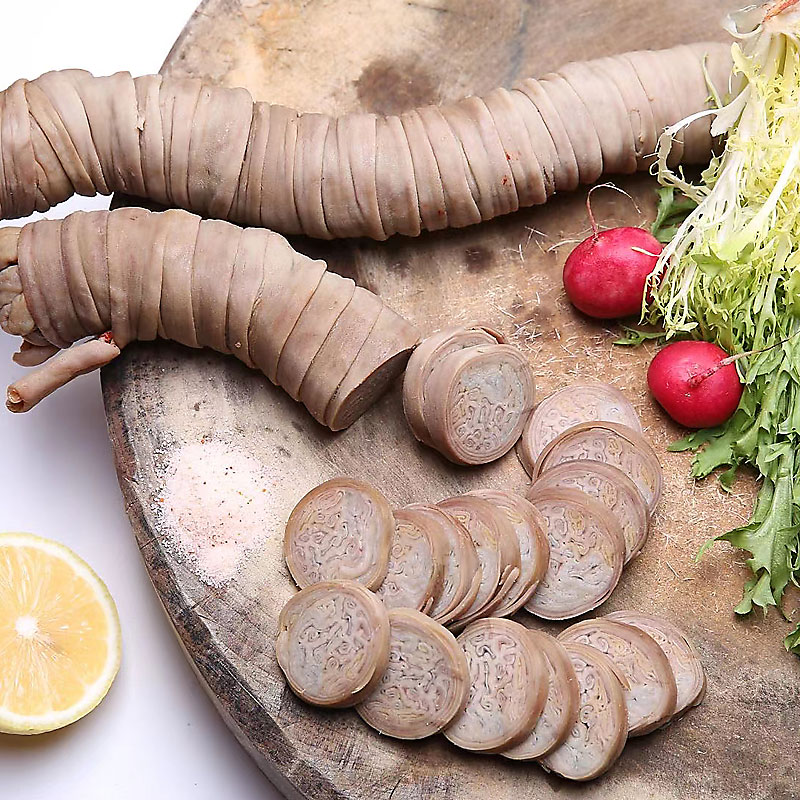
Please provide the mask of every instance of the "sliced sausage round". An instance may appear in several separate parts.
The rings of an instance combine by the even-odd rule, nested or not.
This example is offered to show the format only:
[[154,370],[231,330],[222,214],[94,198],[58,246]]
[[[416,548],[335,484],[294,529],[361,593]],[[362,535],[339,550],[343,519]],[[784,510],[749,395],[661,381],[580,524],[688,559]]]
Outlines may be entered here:
[[674,716],[679,716],[689,708],[700,704],[704,698],[706,687],[706,678],[701,660],[693,644],[677,626],[661,617],[632,610],[625,610],[609,614],[604,618],[630,625],[640,629],[653,638],[664,652],[669,662],[676,681],[677,699]]
[[547,696],[548,676],[546,661],[525,628],[517,623],[504,619],[484,619],[471,625],[457,638],[466,656],[470,677],[470,691],[466,707],[444,731],[444,735],[454,744],[464,749],[482,752],[498,752],[514,746],[527,735],[540,715]]
[[548,469],[537,478],[535,485],[537,490],[549,488],[571,488],[580,490],[603,503],[615,517],[620,524],[626,544],[626,564],[639,554],[648,538],[650,521],[647,507],[638,489],[631,479],[617,467],[602,462],[584,461],[567,461]]
[[376,589],[385,578],[388,568],[389,554],[395,526],[391,508],[381,493],[366,483],[346,478],[338,478],[323,483],[304,496],[292,512],[287,523],[284,542],[284,553],[289,570],[300,589],[323,580],[357,580],[370,589]]
[[412,509],[398,509],[393,512],[395,529],[390,551],[388,567],[386,576],[376,592],[388,608],[409,608],[420,611],[429,608],[434,598],[438,596],[442,589],[444,568],[444,544],[438,536],[427,516]]
[[570,656],[579,686],[579,704],[578,719],[564,742],[540,761],[544,768],[571,780],[584,781],[598,777],[608,770],[622,753],[627,739],[628,719],[622,684],[610,659],[598,650],[582,644],[566,643],[565,648]]
[[327,707],[346,707],[355,705],[368,696],[378,684],[388,663],[389,655],[390,629],[388,612],[384,604],[370,591],[355,581],[325,581],[305,588],[288,601],[279,615],[276,648],[277,660],[292,690],[307,703]]
[[520,551],[520,573],[502,604],[492,614],[497,617],[511,616],[524,605],[534,593],[546,570],[549,560],[549,547],[546,530],[546,522],[540,512],[528,501],[515,493],[503,490],[475,490],[469,494],[487,500],[496,506],[505,514],[515,531]]
[[626,679],[625,696],[628,713],[628,732],[630,736],[638,736],[651,732],[665,723],[675,713],[677,694],[675,678],[666,656],[654,639],[639,628],[603,618],[578,622],[561,633],[558,638],[562,643],[575,642],[592,646],[607,655]]
[[413,434],[417,440],[428,445],[432,444],[424,412],[426,386],[431,373],[441,360],[452,353],[479,345],[505,343],[502,335],[486,327],[480,326],[472,326],[464,327],[456,326],[438,332],[424,339],[411,356],[406,369],[403,385],[403,406],[405,415]]
[[535,400],[535,387],[533,371],[526,357],[513,346],[496,344],[473,347],[449,354],[439,362],[428,379],[425,398],[424,413],[433,446],[447,458],[457,464],[476,465],[492,462],[507,453],[517,441]]
[[383,734],[407,740],[424,738],[439,732],[463,711],[467,701],[470,684],[466,658],[462,649],[452,634],[440,625],[421,613],[408,609],[394,609],[389,612],[390,630],[390,650],[388,666],[374,691],[355,709],[365,722]]
[[539,491],[534,488],[528,498],[542,514],[546,522],[550,554],[548,568],[537,589],[525,606],[527,610],[539,617],[552,620],[567,619],[583,614],[601,605],[612,593],[620,578],[625,558],[625,541],[619,523],[600,502],[575,489],[544,489]]
[[437,537],[441,540],[444,553],[443,582],[439,595],[433,599],[431,606],[426,612],[435,620],[443,625],[463,614],[474,603],[481,584],[482,572],[474,542],[465,527],[452,515],[437,506],[420,504],[406,507],[425,515],[435,528]]
[[481,570],[481,577],[479,590],[472,605],[456,618],[452,619],[451,624],[463,625],[482,616],[489,616],[500,606],[511,589],[518,576],[520,567],[520,554],[515,532],[503,513],[489,501],[473,496],[465,495],[448,499],[439,503],[439,507],[454,516],[468,531],[475,545]]
[[545,448],[537,463],[532,477],[534,481],[545,471],[565,461],[582,460],[596,461],[613,465],[625,472],[635,483],[652,514],[658,504],[662,489],[662,469],[656,453],[644,437],[626,426],[605,422],[580,424],[565,431]]
[[513,760],[532,760],[541,758],[559,747],[566,739],[577,720],[579,701],[578,681],[568,652],[555,638],[537,631],[529,631],[544,654],[548,668],[548,692],[546,701],[541,714],[532,730],[524,740],[514,748],[504,751],[502,755]]
[[596,421],[616,422],[627,426],[641,433],[642,429],[639,417],[630,401],[617,389],[611,385],[597,382],[572,384],[554,393],[540,402],[527,422],[518,446],[519,457],[528,474],[532,474],[537,460],[546,446],[564,431],[578,424]]

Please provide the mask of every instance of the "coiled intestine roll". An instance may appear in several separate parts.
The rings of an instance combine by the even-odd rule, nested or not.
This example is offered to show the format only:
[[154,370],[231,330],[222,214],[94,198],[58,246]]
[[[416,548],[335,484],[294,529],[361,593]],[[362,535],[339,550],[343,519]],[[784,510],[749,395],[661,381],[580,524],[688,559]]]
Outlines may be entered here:
[[[0,328],[26,340],[15,360],[26,365],[46,364],[8,389],[7,407],[23,412],[74,376],[109,363],[130,342],[161,338],[231,354],[262,373],[304,404],[318,421],[336,431],[350,425],[382,392],[402,370],[418,337],[415,327],[384,304],[380,298],[294,250],[282,236],[263,229],[241,228],[223,221],[206,220],[184,211],[151,212],[137,208],[77,213],[62,220],[46,220],[0,231]],[[86,337],[98,337],[72,346]]]
[[[391,117],[359,112],[337,118],[254,101],[247,90],[209,86],[196,79],[176,79],[153,75],[133,78],[127,72],[99,78],[81,70],[52,71],[32,81],[19,80],[0,94],[0,218],[16,218],[43,211],[76,193],[86,195],[120,192],[242,224],[322,238],[366,236],[376,239],[472,224],[546,201],[550,196],[596,180],[603,174],[625,174],[649,167],[661,131],[709,105],[708,75],[719,93],[726,92],[732,71],[730,45],[703,43],[659,51],[643,51],[567,65],[553,73],[444,106],[428,106]],[[681,132],[670,157],[685,163],[707,163],[713,147],[708,116]]]

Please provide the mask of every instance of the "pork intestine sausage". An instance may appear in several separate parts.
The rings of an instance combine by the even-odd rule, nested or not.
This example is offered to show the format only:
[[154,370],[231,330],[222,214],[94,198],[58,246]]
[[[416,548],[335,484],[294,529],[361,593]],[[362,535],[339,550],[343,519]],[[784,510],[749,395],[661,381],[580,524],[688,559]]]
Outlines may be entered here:
[[608,614],[605,619],[624,623],[640,629],[653,638],[665,653],[676,679],[677,699],[674,716],[679,716],[689,708],[700,704],[705,694],[706,680],[703,666],[696,649],[683,632],[674,624],[655,615],[631,610],[624,610]]
[[558,488],[530,492],[528,498],[546,519],[550,556],[548,567],[536,591],[524,607],[536,616],[551,620],[567,619],[578,616],[596,608],[608,599],[618,583],[622,572],[625,554],[625,540],[620,525],[603,504],[579,490]]
[[654,513],[660,499],[663,483],[662,467],[654,449],[644,436],[628,426],[610,422],[589,422],[572,426],[551,441],[542,451],[531,476],[534,483],[546,471],[566,461],[594,461],[609,464],[618,468],[628,475],[635,484],[647,506],[650,514]]
[[490,616],[504,601],[513,587],[519,575],[521,562],[520,548],[513,526],[501,510],[488,501],[470,494],[447,499],[439,503],[439,507],[457,519],[466,529],[474,542],[481,571],[480,587],[472,605],[459,616],[451,620],[450,624],[460,628],[480,618]]
[[520,461],[528,474],[532,476],[537,461],[545,447],[559,435],[574,425],[595,421],[609,421],[626,425],[641,434],[642,428],[638,414],[629,400],[614,386],[597,382],[579,382],[567,386],[543,399],[537,406],[527,422],[517,448]]
[[[132,207],[112,211],[78,212],[62,220],[39,220],[20,229],[4,229],[0,239],[0,328],[29,342],[17,360],[27,364],[43,363],[59,349],[66,350],[33,375],[23,378],[9,390],[9,409],[23,412],[76,375],[105,365],[132,341],[166,338],[191,347],[209,347],[242,360],[304,402],[318,421],[338,430],[352,423],[399,376],[418,338],[414,327],[385,305],[376,295],[327,270],[324,263],[296,253],[281,235],[260,229],[240,227],[177,210],[156,213]],[[109,333],[104,343],[88,342],[72,347],[76,341]],[[364,327],[356,334],[352,328],[361,322]]]
[[[719,43],[701,43],[658,52],[646,51],[569,65],[539,80],[525,79],[510,90],[496,89],[483,99],[471,97],[447,106],[421,108],[392,118],[357,112],[337,119],[254,101],[247,90],[207,86],[198,80],[117,74],[103,78],[75,69],[47,73],[32,81],[19,80],[0,95],[0,218],[17,218],[43,211],[76,193],[88,195],[118,191],[239,223],[323,238],[367,236],[377,239],[475,223],[546,201],[549,196],[595,180],[603,173],[628,173],[650,166],[656,138],[665,127],[707,107],[709,95],[704,68],[720,94],[726,91],[731,71],[730,46]],[[682,134],[673,152],[689,163],[707,163],[712,147],[709,118],[703,118]]]
[[405,415],[413,434],[418,441],[433,446],[424,411],[426,385],[435,367],[449,354],[468,348],[485,344],[501,344],[506,342],[503,336],[489,328],[475,325],[470,327],[456,326],[438,332],[424,339],[416,349],[409,360],[403,382],[403,406]]
[[444,582],[445,542],[439,537],[439,528],[434,526],[427,515],[414,509],[394,509],[395,532],[392,539],[387,574],[375,592],[389,609],[406,608],[427,613],[441,592]]
[[319,485],[306,494],[294,508],[287,521],[284,538],[284,556],[290,573],[300,588],[328,580],[350,580],[359,582],[373,590],[378,588],[386,576],[389,565],[392,540],[395,532],[395,519],[388,502],[378,490],[364,482],[346,478],[334,478]]
[[433,370],[428,381],[423,410],[432,446],[454,463],[468,465],[486,464],[505,455],[518,441],[535,401],[535,382],[533,370],[525,355],[510,344],[478,345],[450,353]]
[[626,549],[625,560],[626,564],[640,553],[649,535],[649,518],[647,506],[635,484],[622,470],[609,464],[593,461],[565,461],[549,469],[540,475],[530,489],[535,492],[551,488],[570,488],[577,489],[598,500],[618,519],[624,537]]
[[546,769],[573,780],[591,780],[606,772],[623,752],[627,739],[628,719],[624,695],[625,685],[613,662],[603,653],[587,645],[569,642],[564,645],[569,654],[578,681],[579,697],[579,708],[578,717],[572,730],[563,743],[540,760],[540,764]]
[[440,624],[445,625],[463,615],[474,603],[480,588],[483,575],[475,545],[468,531],[456,517],[435,505],[416,504],[408,507],[419,514],[424,514],[436,529],[435,536],[441,540],[443,553],[443,581],[440,593],[434,600],[427,613]]
[[470,494],[491,502],[503,513],[511,524],[517,536],[520,553],[520,571],[518,577],[502,604],[491,613],[497,617],[511,616],[529,601],[548,568],[549,556],[549,545],[547,537],[547,522],[538,510],[528,501],[512,492],[505,490],[482,489],[470,492]]
[[466,707],[443,733],[448,740],[461,748],[478,752],[500,752],[516,745],[526,737],[540,716],[548,695],[549,675],[546,660],[534,639],[523,626],[510,620],[490,618],[478,621],[469,626],[457,639],[466,656],[471,686]]
[[561,643],[546,633],[530,630],[529,635],[535,639],[547,662],[549,678],[547,698],[539,718],[527,737],[517,746],[503,752],[502,755],[510,759],[526,761],[542,758],[562,745],[572,729],[577,719],[579,699],[578,684],[569,654]]

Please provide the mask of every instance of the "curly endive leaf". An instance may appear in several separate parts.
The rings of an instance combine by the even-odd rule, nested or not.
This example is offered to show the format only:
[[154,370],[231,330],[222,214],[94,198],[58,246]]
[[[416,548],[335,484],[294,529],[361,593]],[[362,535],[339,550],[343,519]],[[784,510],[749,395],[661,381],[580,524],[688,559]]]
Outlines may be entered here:
[[[694,433],[669,449],[696,451],[691,474],[699,479],[722,467],[721,484],[729,490],[740,465],[754,466],[763,480],[751,523],[717,537],[749,552],[748,564],[752,573],[736,612],[744,615],[756,607],[779,606],[789,581],[800,582],[800,460],[794,455],[800,451],[800,17],[793,2],[776,8],[765,26],[763,10],[754,7],[745,15],[732,14],[727,24],[737,41],[732,50],[740,93],[716,112],[711,132],[727,136],[725,151],[711,161],[698,184],[689,183],[682,173],[669,170],[670,143],[690,119],[667,130],[659,145],[658,172],[661,185],[655,235],[675,233],[664,249],[649,283],[653,298],[642,319],[663,327],[667,338],[688,335],[716,342],[729,353],[750,354],[736,363],[746,390],[735,416],[720,428]],[[787,647],[800,655],[800,626],[787,640]]]
[[615,340],[614,344],[620,346],[638,346],[642,344],[646,341],[660,341],[665,338],[665,334],[662,330],[652,331],[642,330],[624,325],[621,325],[624,335],[619,339]]

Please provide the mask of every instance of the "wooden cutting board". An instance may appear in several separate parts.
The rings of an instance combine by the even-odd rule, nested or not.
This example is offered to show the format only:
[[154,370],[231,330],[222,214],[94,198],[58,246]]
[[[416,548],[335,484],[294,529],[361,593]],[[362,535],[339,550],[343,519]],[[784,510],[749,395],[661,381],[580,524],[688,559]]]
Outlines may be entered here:
[[[349,430],[333,436],[263,377],[229,358],[162,344],[131,347],[103,376],[108,423],[130,519],[154,586],[198,675],[231,729],[275,784],[290,798],[372,800],[518,800],[523,797],[616,800],[714,798],[786,800],[800,796],[800,661],[784,653],[780,640],[789,628],[780,618],[737,620],[731,612],[745,577],[743,557],[719,545],[697,565],[692,559],[705,539],[747,519],[754,489],[746,478],[727,496],[711,481],[695,485],[688,480],[689,456],[665,452],[678,433],[647,398],[644,375],[652,350],[613,348],[617,330],[576,318],[562,294],[561,269],[572,240],[586,235],[585,191],[478,227],[380,243],[295,241],[296,246],[377,293],[427,331],[476,319],[498,328],[530,356],[542,396],[581,377],[614,382],[634,401],[665,466],[667,492],[644,554],[630,566],[604,612],[629,607],[660,613],[684,626],[700,648],[710,684],[705,704],[666,729],[629,743],[620,761],[605,777],[587,786],[572,785],[531,766],[460,753],[441,737],[409,745],[379,737],[351,711],[325,712],[306,707],[287,690],[272,650],[278,611],[295,590],[281,558],[282,525],[296,501],[315,484],[338,474],[370,480],[396,504],[435,500],[481,486],[524,490],[527,478],[513,454],[484,469],[458,469],[413,441],[402,416],[399,386]],[[196,12],[167,58],[163,72],[247,87],[257,98],[326,113],[360,109],[390,114],[510,84],[518,77],[538,75],[567,61],[638,48],[657,48],[722,35],[718,24],[729,0],[680,0],[647,4],[632,0],[206,0]],[[640,223],[653,214],[653,179],[641,176],[619,181],[640,207],[611,191],[594,194],[594,211],[605,224]]]

